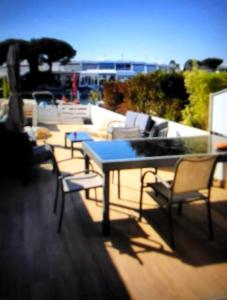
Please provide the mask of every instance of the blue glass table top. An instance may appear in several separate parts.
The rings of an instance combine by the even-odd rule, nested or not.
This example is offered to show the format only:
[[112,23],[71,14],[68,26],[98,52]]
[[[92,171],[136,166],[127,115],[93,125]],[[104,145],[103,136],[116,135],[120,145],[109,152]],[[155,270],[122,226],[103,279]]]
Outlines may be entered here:
[[67,134],[67,139],[72,142],[78,142],[87,141],[91,141],[94,139],[86,132],[79,131],[75,132],[71,132]]
[[[115,169],[118,163],[118,168],[124,168],[123,164],[125,163],[125,167],[130,166],[131,168],[139,166],[144,167],[143,163],[140,165],[139,162],[157,161],[178,158],[187,155],[217,154],[218,155],[227,154],[227,152],[217,152],[216,145],[221,142],[227,142],[227,138],[215,135],[204,136],[194,137],[164,138],[149,138],[133,140],[122,140],[100,141],[87,142],[83,143],[83,147],[84,151],[89,157],[93,159],[103,167],[103,165],[112,165],[111,168]],[[138,164],[132,164],[136,162]]]

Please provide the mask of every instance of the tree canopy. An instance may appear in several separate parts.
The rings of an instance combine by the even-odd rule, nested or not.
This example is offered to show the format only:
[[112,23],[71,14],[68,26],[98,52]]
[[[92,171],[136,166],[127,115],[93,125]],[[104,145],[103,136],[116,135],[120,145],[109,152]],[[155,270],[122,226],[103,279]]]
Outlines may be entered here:
[[63,64],[69,62],[71,58],[73,58],[76,54],[76,50],[75,50],[67,43],[63,41],[51,38],[43,38],[39,39],[32,39],[30,42],[27,54],[27,57],[30,65],[46,63],[49,65],[50,72],[52,69],[52,63],[57,61]]
[[20,46],[20,52],[21,60],[27,59],[31,68],[31,72],[38,70],[38,65],[44,63],[44,62],[48,63],[50,70],[52,69],[52,63],[57,61],[63,64],[69,62],[71,58],[73,58],[76,54],[76,50],[71,47],[67,42],[60,40],[52,38],[43,38],[39,39],[32,39],[29,41],[18,39],[8,39],[0,42],[0,65],[6,62],[7,55],[9,46],[16,43]]
[[209,69],[213,71],[215,71],[219,65],[223,62],[223,60],[219,58],[207,58],[205,59],[200,61],[195,59],[189,59],[185,62],[184,67],[184,71],[189,71],[193,69],[195,67],[200,68],[204,68],[204,67]]
[[11,44],[18,44],[20,49],[20,54],[21,60],[26,59],[27,57],[27,50],[29,42],[25,40],[19,39],[8,39],[1,42],[0,43],[0,65],[6,63],[7,57],[8,49]]
[[208,58],[201,61],[201,63],[202,65],[207,67],[212,70],[215,71],[219,65],[223,62],[223,60],[219,58]]
[[193,67],[198,67],[200,65],[200,61],[199,61],[195,59],[189,59],[185,62],[184,67],[184,71],[189,71],[193,69]]
[[[7,57],[8,49],[11,44],[18,44],[20,52],[20,60],[27,60],[29,65],[30,72],[24,75],[23,80],[21,81],[23,89],[29,90],[41,88],[46,84],[53,86],[58,86],[60,83],[56,81],[52,72],[52,66],[53,62],[59,62],[62,64],[69,62],[76,54],[76,50],[70,45],[68,43],[61,40],[50,38],[42,38],[38,39],[32,39],[29,41],[18,39],[8,39],[0,42],[0,65],[6,63]],[[40,72],[38,67],[44,63],[48,63],[50,69],[46,72]]]
[[180,65],[179,64],[174,61],[176,60],[170,60],[169,65],[170,70],[173,71],[179,71],[180,69]]

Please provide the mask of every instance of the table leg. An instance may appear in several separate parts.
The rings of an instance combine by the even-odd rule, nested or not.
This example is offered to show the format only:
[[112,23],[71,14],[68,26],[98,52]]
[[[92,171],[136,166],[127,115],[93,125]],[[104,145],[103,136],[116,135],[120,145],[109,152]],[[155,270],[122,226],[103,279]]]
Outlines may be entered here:
[[71,141],[71,158],[73,158],[74,150],[74,142]]
[[109,173],[110,175],[109,171],[105,172],[104,173],[104,179],[103,196],[103,215],[102,228],[102,232],[104,236],[109,236],[110,234],[110,229],[109,212],[109,180],[110,178]]
[[67,148],[67,133],[65,133],[65,142],[64,147]]
[[84,161],[85,165],[84,166],[85,170],[89,170],[89,162],[90,160],[88,155],[85,155],[84,157]]
[[[89,169],[89,158],[86,154],[84,158],[85,167],[84,165],[85,170],[90,170]],[[85,194],[86,199],[89,199],[89,190],[87,190],[86,189]],[[85,171],[87,172],[89,171]]]

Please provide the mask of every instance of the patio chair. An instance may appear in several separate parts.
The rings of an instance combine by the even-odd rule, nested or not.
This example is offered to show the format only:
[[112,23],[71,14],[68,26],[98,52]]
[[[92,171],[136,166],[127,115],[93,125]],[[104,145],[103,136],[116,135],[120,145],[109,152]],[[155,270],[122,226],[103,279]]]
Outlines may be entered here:
[[13,176],[18,174],[22,180],[24,184],[29,182],[31,173],[30,172],[32,167],[48,162],[52,162],[54,167],[53,158],[53,148],[48,145],[37,146],[35,140],[31,140],[26,132],[22,132],[10,130],[6,128],[5,124],[1,124],[0,129],[0,135],[3,142],[0,148],[0,162],[2,173],[8,176]]
[[128,110],[125,116],[125,121],[115,120],[111,120],[107,125],[107,139],[109,134],[110,135],[112,136],[113,127],[114,128],[116,127],[121,128],[135,127],[134,126],[138,113],[137,112],[129,111]]
[[[113,128],[112,135],[112,139],[128,139],[139,138],[141,137],[139,128],[135,127],[131,128],[123,128],[115,127],[117,128]],[[120,170],[117,171],[118,177],[118,196],[119,200],[121,198],[120,181]],[[114,172],[113,174],[112,181],[114,177]]]
[[142,137],[143,136],[148,135],[148,133],[153,125],[154,123],[150,116],[146,114],[131,111],[127,111],[126,116],[125,122],[116,121],[112,121],[108,124],[107,129],[107,136],[110,135],[112,135],[113,129],[113,128],[117,127],[118,128],[139,128]]
[[[151,138],[160,137],[167,137],[169,128],[168,126],[168,122],[162,122],[158,124],[154,124],[149,134],[150,139]],[[167,171],[173,171],[173,167],[163,167],[159,168],[155,168],[155,172],[157,173],[160,169]]]
[[154,124],[150,131],[149,136],[150,137],[166,137],[168,134],[168,122],[161,122],[163,123],[155,124]]
[[60,233],[61,231],[62,224],[65,206],[65,196],[72,193],[77,193],[81,191],[85,191],[87,198],[89,197],[88,193],[90,189],[96,189],[103,186],[103,180],[102,175],[93,169],[91,170],[85,170],[77,172],[70,174],[66,174],[62,175],[60,171],[56,159],[55,161],[55,167],[57,175],[57,179],[56,192],[55,196],[53,212],[56,213],[57,209],[59,193],[59,188],[61,191],[61,203],[60,214],[58,224],[57,232]]
[[[160,195],[164,199],[168,209],[168,213],[170,233],[170,244],[172,248],[175,248],[173,225],[172,208],[173,205],[178,205],[178,214],[182,214],[182,205],[188,202],[200,200],[204,200],[206,204],[210,239],[213,239],[213,234],[212,221],[210,207],[210,197],[213,175],[216,163],[216,156],[208,156],[186,157],[178,161],[175,167],[174,177],[172,181],[165,181],[152,171],[148,171],[143,174],[141,178],[140,200],[139,215],[141,220],[142,214],[143,192],[145,188],[150,187],[156,192],[153,198],[159,202],[157,196]],[[144,182],[149,173],[154,175],[157,180],[154,182]]]
[[135,124],[134,126],[138,128],[139,128],[141,137],[145,137],[150,135],[149,134],[155,123],[152,119],[148,114],[140,113],[139,113],[136,119]]
[[56,105],[56,100],[53,94],[49,91],[37,91],[32,93],[32,96],[36,101],[38,105],[44,104],[42,105],[47,105],[51,104],[52,105]]
[[129,128],[125,128],[115,127],[117,128],[113,128],[112,135],[112,139],[126,139],[135,138],[139,138],[141,137],[139,128],[135,127]]

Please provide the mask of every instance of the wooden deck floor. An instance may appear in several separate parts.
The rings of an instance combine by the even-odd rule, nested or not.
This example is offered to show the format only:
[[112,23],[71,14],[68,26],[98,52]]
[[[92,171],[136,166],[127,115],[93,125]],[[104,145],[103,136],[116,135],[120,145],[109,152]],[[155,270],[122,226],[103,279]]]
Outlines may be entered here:
[[[145,213],[142,221],[138,223],[139,170],[122,171],[122,199],[117,199],[117,188],[116,183],[111,184],[111,208],[110,213],[112,234],[108,239],[101,236],[102,192],[98,192],[98,201],[85,200],[83,194],[68,198],[62,231],[60,235],[56,233],[57,218],[52,212],[55,181],[49,166],[33,169],[33,175],[29,184],[25,187],[16,179],[0,181],[0,299],[49,299],[101,299],[105,300],[112,299],[154,300],[159,299],[227,299],[227,190],[218,188],[212,189],[212,213],[214,226],[215,240],[209,241],[204,204],[195,204],[185,207],[183,216],[175,216],[176,240],[176,250],[174,251],[168,246],[168,223],[164,212],[152,201],[151,194],[145,192]],[[78,158],[70,160],[70,151],[63,148],[65,131],[74,130],[73,126],[58,126],[52,128],[53,136],[50,140],[56,147],[56,155],[62,170],[80,170],[83,166],[83,160]]]

